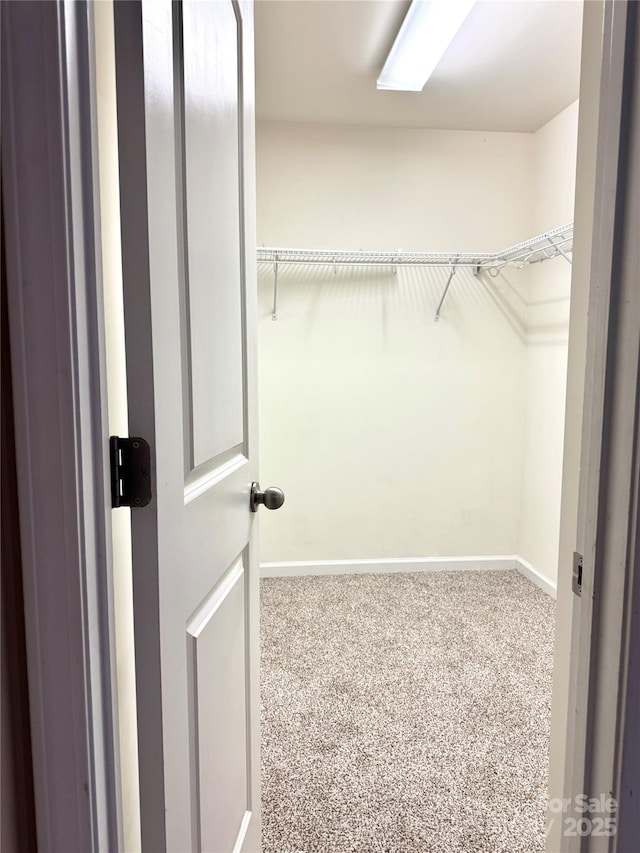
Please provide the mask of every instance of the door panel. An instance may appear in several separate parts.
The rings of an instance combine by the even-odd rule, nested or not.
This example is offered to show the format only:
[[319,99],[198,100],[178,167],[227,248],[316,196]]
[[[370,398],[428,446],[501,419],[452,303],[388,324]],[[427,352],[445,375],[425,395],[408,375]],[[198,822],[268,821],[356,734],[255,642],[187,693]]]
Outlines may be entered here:
[[235,849],[249,808],[247,800],[247,782],[250,770],[247,751],[247,719],[248,703],[246,671],[246,597],[243,558],[238,558],[226,573],[188,625],[189,655],[191,674],[190,694],[194,737],[194,782],[198,789],[196,823],[197,849],[214,851]]
[[154,498],[149,506],[132,511],[136,661],[143,850],[259,851],[260,847],[258,628],[258,582],[254,516],[249,509],[249,490],[257,472],[256,325],[253,124],[252,8],[250,3],[144,0],[115,4],[115,16],[124,288],[130,430],[148,439],[152,449]]
[[243,441],[243,380],[241,287],[227,287],[228,282],[241,282],[243,271],[241,260],[242,225],[241,214],[241,181],[239,151],[242,146],[239,116],[239,25],[232,2],[185,2],[174,7],[174,39],[179,42],[173,54],[183,58],[182,69],[176,62],[176,103],[181,106],[176,120],[182,141],[177,176],[182,182],[182,228],[184,269],[186,321],[189,353],[191,467],[195,468]]

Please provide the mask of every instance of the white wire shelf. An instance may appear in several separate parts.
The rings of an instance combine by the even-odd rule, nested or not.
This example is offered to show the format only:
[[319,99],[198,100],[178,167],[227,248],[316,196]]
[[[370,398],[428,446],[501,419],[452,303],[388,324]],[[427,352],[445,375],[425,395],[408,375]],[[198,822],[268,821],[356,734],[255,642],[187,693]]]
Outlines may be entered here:
[[453,277],[458,267],[471,268],[477,276],[483,270],[496,277],[505,266],[520,268],[561,256],[571,264],[570,256],[573,246],[573,222],[546,232],[496,253],[430,252],[413,252],[387,251],[379,252],[261,247],[257,248],[257,262],[263,264],[272,264],[274,268],[274,296],[272,318],[277,320],[277,303],[278,269],[279,265],[327,266],[337,273],[340,267],[388,267],[395,273],[398,267],[445,267],[449,269],[449,276],[435,316],[437,320]]

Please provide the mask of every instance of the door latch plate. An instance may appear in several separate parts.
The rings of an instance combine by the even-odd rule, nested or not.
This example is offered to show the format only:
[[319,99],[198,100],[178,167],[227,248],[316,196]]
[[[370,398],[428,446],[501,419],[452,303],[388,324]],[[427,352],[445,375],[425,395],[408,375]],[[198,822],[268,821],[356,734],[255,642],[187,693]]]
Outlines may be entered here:
[[573,559],[572,584],[572,590],[577,596],[581,596],[582,586],[583,558],[581,554],[574,552]]

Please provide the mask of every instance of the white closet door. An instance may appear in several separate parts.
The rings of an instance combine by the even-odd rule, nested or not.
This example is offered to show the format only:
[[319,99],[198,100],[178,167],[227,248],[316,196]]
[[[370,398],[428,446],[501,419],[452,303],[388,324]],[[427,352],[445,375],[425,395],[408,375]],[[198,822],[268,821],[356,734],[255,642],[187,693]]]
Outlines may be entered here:
[[153,497],[148,506],[132,509],[135,633],[140,767],[142,841],[145,852],[260,850],[258,631],[258,568],[249,490],[257,472],[256,325],[253,135],[253,13],[251,3],[144,0],[115,4],[115,15],[125,309],[130,432],[151,444]]

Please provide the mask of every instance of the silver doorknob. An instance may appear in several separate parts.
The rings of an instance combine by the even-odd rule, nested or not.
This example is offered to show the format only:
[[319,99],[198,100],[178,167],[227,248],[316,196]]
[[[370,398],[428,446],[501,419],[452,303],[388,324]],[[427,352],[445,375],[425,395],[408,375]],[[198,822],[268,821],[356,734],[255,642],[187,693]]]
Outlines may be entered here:
[[284,502],[285,498],[283,491],[276,487],[269,487],[261,491],[259,482],[253,482],[251,486],[250,499],[250,508],[252,512],[256,512],[258,508],[261,504],[270,510],[275,510],[280,508]]

